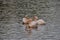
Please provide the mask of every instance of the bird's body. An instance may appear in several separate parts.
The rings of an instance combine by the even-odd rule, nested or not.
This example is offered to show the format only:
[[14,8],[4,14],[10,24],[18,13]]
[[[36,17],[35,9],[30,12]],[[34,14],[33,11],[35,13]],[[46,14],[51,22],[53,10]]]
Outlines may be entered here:
[[23,24],[28,24],[28,19],[27,18],[23,18],[22,22],[23,20]]
[[36,26],[37,22],[35,21],[33,21],[29,23],[29,26]]
[[30,30],[33,29],[37,29],[37,21],[35,20],[33,20],[29,22],[29,26]]
[[38,21],[37,19],[37,23],[40,25],[42,25],[46,23],[43,19],[39,19]]
[[23,18],[22,22],[23,20],[23,24],[28,24],[30,20],[30,19],[27,15]]

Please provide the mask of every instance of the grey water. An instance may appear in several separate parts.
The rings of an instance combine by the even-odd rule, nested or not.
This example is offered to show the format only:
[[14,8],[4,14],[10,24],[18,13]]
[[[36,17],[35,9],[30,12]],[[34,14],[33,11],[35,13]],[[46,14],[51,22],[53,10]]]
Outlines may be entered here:
[[[60,1],[58,0],[0,0],[0,40],[60,40]],[[29,17],[33,17],[34,15],[38,15],[37,16],[45,21],[46,21],[46,25],[38,25],[38,31],[36,30],[32,30],[31,34],[30,32],[29,34],[26,30],[25,32],[25,27],[22,23],[22,19],[25,15],[29,15]]]

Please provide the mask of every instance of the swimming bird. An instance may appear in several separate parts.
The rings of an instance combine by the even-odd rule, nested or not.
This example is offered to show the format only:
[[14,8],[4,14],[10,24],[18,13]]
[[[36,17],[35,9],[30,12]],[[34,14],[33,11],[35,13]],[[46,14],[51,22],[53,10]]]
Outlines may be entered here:
[[43,25],[47,23],[42,19],[38,19],[37,22],[39,25]]
[[29,18],[27,14],[23,19],[22,22],[23,20],[23,24],[28,24]]
[[[31,19],[29,22],[29,28],[30,30],[35,29],[37,29],[37,18],[38,17],[34,16],[32,21]],[[35,18],[36,18],[36,19],[35,20]]]
[[37,15],[36,17],[35,15],[33,18],[37,23],[37,24],[42,25],[47,23],[42,19],[38,19]]

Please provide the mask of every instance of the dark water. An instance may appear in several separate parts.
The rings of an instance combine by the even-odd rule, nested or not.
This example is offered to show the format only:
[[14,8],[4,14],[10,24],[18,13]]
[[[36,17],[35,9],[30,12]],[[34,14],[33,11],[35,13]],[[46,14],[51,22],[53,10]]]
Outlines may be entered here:
[[[60,7],[59,9],[60,5],[60,1],[58,0],[44,0],[46,1],[42,0],[7,0],[5,1],[3,0],[2,4],[0,1],[0,40],[60,40]],[[39,25],[38,26],[38,31],[34,30],[33,29],[31,34],[25,31],[24,28],[26,26],[22,25],[22,17],[23,19],[24,15],[26,15],[26,14],[30,16],[28,17],[33,17],[31,16],[36,15],[40,18],[44,19],[46,21],[46,25],[41,25],[43,26]]]

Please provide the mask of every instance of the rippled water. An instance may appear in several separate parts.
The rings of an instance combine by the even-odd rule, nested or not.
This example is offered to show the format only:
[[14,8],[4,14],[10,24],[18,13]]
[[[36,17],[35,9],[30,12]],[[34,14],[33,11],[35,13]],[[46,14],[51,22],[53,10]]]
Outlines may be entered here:
[[[4,11],[2,11],[2,13],[0,12],[1,14],[0,14],[0,40],[60,40],[60,31],[59,30],[60,30],[60,26],[59,23],[60,23],[60,21],[59,21],[60,19],[59,19],[59,11],[60,9],[59,9],[59,5],[56,6],[56,4],[58,4],[58,1],[56,1],[54,0],[52,1],[52,0],[51,1],[49,0],[47,2],[45,1],[44,2],[46,2],[46,3],[43,3],[43,1],[41,2],[42,4],[39,5],[39,1],[36,1],[36,2],[34,1],[29,2],[28,0],[26,1],[27,2],[27,4],[25,4],[25,2],[23,1],[23,4],[19,2],[19,0],[17,0],[17,1],[15,0],[14,3],[16,4],[13,6],[13,4],[11,5],[11,4],[9,4],[9,2],[8,3],[9,4],[8,7]],[[38,31],[37,30],[32,30],[32,32],[31,33],[29,33],[23,29],[25,29],[25,26],[22,24],[22,19],[24,17],[24,15],[26,15],[26,14],[29,15],[29,17],[32,17],[33,15],[37,15],[40,18],[44,19],[46,21],[46,25],[38,25]],[[30,6],[25,7],[23,5],[30,5],[30,3],[31,3],[32,6],[30,7]],[[22,8],[20,8],[20,5],[21,5]],[[17,3],[15,3],[15,1],[16,1]],[[5,0],[4,2],[6,2]],[[11,1],[13,3],[13,1]],[[4,3],[4,5],[6,4]],[[11,5],[10,7],[9,5]],[[3,6],[6,7],[6,6]],[[42,9],[41,6],[42,6]],[[37,5],[35,6],[35,5]],[[35,7],[37,7],[35,8]],[[56,8],[56,7],[58,7]],[[6,14],[6,13],[8,13]],[[34,2],[35,2],[35,3]],[[19,4],[20,4],[20,5]],[[22,4],[22,5],[21,4]],[[34,4],[34,5],[33,5]],[[45,5],[46,4],[46,5]],[[15,7],[14,6],[15,6]],[[23,6],[23,7],[22,6]],[[45,7],[46,6],[46,7]],[[2,8],[2,7],[1,7]],[[37,9],[36,9],[37,8]],[[9,12],[8,11],[9,11]]]

